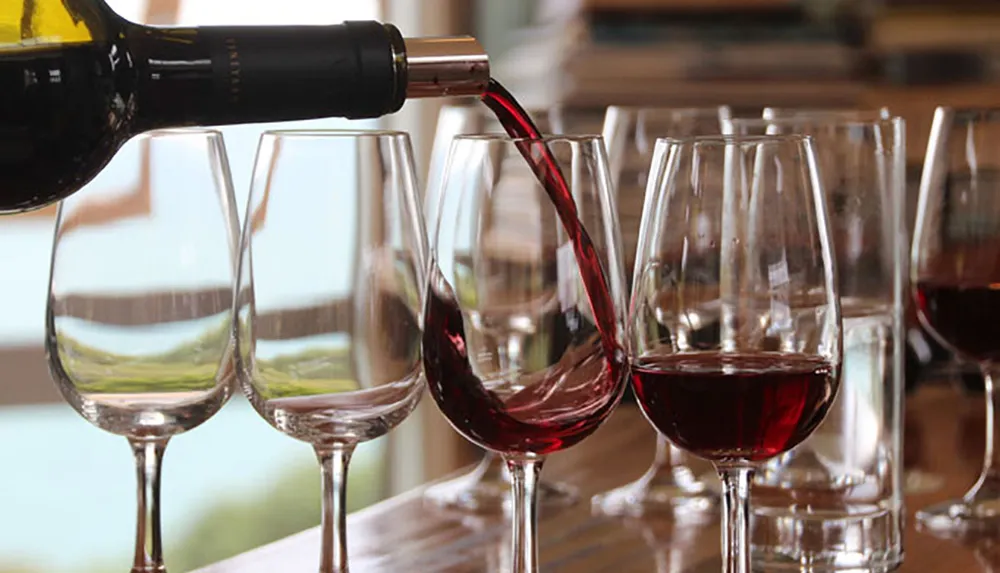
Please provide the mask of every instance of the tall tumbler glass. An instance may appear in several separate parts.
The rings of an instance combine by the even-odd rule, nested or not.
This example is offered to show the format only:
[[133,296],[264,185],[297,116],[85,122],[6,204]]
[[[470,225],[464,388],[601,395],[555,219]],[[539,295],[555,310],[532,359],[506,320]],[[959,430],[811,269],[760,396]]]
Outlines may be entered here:
[[[424,493],[424,499],[430,504],[450,511],[495,514],[503,512],[511,491],[510,476],[501,457],[493,452],[486,451],[480,462],[470,472],[428,487]],[[455,136],[504,132],[492,112],[477,99],[442,106],[438,119],[424,200],[424,212],[428,230],[435,230],[440,202],[439,196],[449,151]],[[538,484],[539,506],[544,507],[564,507],[572,505],[579,499],[576,489],[566,484],[544,480]],[[566,134],[566,119],[561,108],[553,107],[542,110],[531,110],[531,115],[542,133]]]
[[843,317],[844,358],[841,391],[825,421],[805,443],[763,466],[756,476],[752,541],[755,564],[769,567],[807,564],[811,570],[831,571],[848,570],[887,571],[902,561],[902,413],[904,341],[903,336],[903,312],[907,241],[904,219],[905,151],[904,121],[898,118],[882,119],[882,111],[863,114],[818,114],[771,120],[733,119],[727,128],[740,135],[798,133],[814,137],[833,231]]
[[[721,135],[724,121],[732,117],[728,105],[698,108],[668,108],[609,106],[605,115],[603,134],[608,150],[610,170],[615,187],[627,274],[630,279],[639,235],[639,227],[647,179],[657,138]],[[717,480],[709,463],[688,455],[674,446],[663,436],[658,433],[654,459],[647,471],[635,481],[595,496],[591,499],[593,510],[606,515],[626,515],[635,517],[660,514],[691,517],[712,515],[718,504]]]

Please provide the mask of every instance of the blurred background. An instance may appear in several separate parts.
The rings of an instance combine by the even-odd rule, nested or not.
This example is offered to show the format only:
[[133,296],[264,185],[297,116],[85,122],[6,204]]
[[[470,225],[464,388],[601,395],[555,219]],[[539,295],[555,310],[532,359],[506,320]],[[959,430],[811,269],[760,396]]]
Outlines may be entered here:
[[[910,198],[912,205],[935,105],[993,105],[1000,101],[1000,1],[940,0],[281,0],[106,0],[120,15],[138,22],[167,25],[335,23],[351,19],[380,19],[396,23],[407,36],[470,33],[480,39],[494,60],[494,74],[531,109],[561,107],[572,120],[569,132],[599,132],[607,104],[689,107],[728,103],[736,113],[758,114],[763,106],[888,108],[907,120]],[[0,293],[0,461],[7,470],[0,473],[0,573],[105,573],[130,556],[134,522],[132,455],[123,440],[92,427],[57,396],[42,353],[43,318],[54,209],[0,218],[0,259],[6,263]],[[164,525],[170,571],[180,573],[319,524],[318,471],[310,448],[278,433],[261,421],[240,395],[203,426],[170,442],[163,477]],[[427,399],[419,411],[388,437],[363,445],[354,456],[349,494],[352,511],[473,462],[477,456],[446,424]],[[372,122],[328,120],[297,123],[309,127],[378,126],[409,130],[425,181],[440,101],[410,101],[397,115]],[[260,132],[274,125],[224,127],[240,212],[245,207],[253,158]],[[108,168],[121,175],[122,187],[133,186],[141,157],[121,153]]]

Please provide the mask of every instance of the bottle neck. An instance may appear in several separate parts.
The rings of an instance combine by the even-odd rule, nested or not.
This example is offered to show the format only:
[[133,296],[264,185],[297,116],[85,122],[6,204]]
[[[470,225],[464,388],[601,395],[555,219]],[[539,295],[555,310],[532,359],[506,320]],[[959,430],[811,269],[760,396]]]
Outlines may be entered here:
[[141,130],[172,126],[211,125],[281,121],[327,117],[364,118],[378,117],[399,110],[406,97],[407,80],[403,39],[394,27],[374,22],[352,22],[328,26],[250,26],[178,28],[127,27],[126,42],[136,75],[136,127]]

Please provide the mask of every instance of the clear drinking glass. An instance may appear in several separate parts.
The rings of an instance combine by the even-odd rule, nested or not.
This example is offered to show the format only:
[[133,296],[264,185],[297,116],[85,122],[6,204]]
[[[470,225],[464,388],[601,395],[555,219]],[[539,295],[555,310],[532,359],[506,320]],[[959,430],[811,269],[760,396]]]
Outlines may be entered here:
[[911,254],[910,281],[920,320],[933,336],[964,359],[978,363],[984,378],[986,394],[986,448],[982,472],[978,481],[961,499],[951,500],[918,510],[916,516],[919,525],[940,535],[951,536],[988,531],[995,535],[1000,525],[1000,426],[996,420],[1000,396],[995,386],[1000,349],[1000,262],[1000,109],[956,109],[940,107],[935,112],[920,185],[917,216]]
[[384,131],[277,131],[265,133],[260,140],[243,231],[237,289],[237,372],[240,384],[256,411],[277,430],[313,446],[323,474],[320,573],[342,573],[348,570],[346,535],[346,476],[351,455],[357,444],[385,435],[415,410],[425,386],[420,360],[420,312],[426,261],[426,237],[419,206],[409,138],[405,133]]
[[[625,297],[617,223],[602,140],[597,136],[557,136],[540,139],[513,139],[503,136],[459,136],[454,139],[440,195],[440,207],[424,313],[423,356],[430,392],[452,426],[473,443],[503,456],[512,477],[513,573],[537,572],[536,516],[539,473],[546,456],[580,442],[598,428],[618,404],[626,384],[627,368],[622,344]],[[539,181],[554,189],[551,197]],[[524,156],[540,163],[530,167]]]
[[753,475],[760,465],[787,452],[807,438],[823,420],[837,393],[842,352],[841,319],[832,242],[815,150],[809,137],[793,135],[761,137],[712,137],[657,140],[651,167],[637,253],[629,316],[632,381],[637,400],[650,423],[678,447],[713,462],[723,482],[722,532],[724,572],[750,573],[750,488]]
[[149,132],[128,142],[104,171],[80,191],[62,202],[58,211],[52,257],[46,318],[46,350],[52,375],[66,401],[87,420],[103,430],[126,437],[135,457],[137,477],[137,525],[132,573],[164,573],[160,519],[160,483],[162,456],[170,437],[201,425],[224,405],[234,388],[233,350],[231,334],[235,251],[239,232],[230,174],[221,132],[187,129]]
[[[724,121],[732,117],[728,106],[697,108],[655,108],[611,106],[606,111],[603,134],[608,150],[612,179],[615,186],[627,277],[633,268],[644,194],[656,139],[664,137],[680,137],[721,134]],[[711,467],[702,460],[689,458],[658,433],[654,459],[649,469],[638,480],[593,497],[591,501],[595,511],[609,515],[627,515],[636,517],[646,515],[708,514],[717,508],[719,497],[717,489],[702,477]]]
[[823,424],[799,447],[763,465],[756,474],[753,542],[754,560],[763,566],[787,566],[807,562],[825,570],[891,570],[902,562],[903,470],[902,462],[904,369],[904,283],[906,275],[905,174],[905,132],[902,118],[879,119],[881,112],[858,112],[838,114],[817,114],[770,120],[732,119],[729,124],[735,134],[806,134],[813,138],[827,203],[837,267],[843,320],[843,361],[841,390]]
[[[468,473],[430,486],[424,490],[424,500],[436,506],[452,511],[491,514],[502,513],[510,496],[510,476],[502,457],[487,449],[481,461]],[[424,202],[425,219],[429,230],[436,228],[439,193],[443,190],[442,181],[454,136],[504,131],[493,114],[479,99],[443,105],[438,117]],[[564,507],[572,505],[579,500],[577,489],[566,484],[541,481],[538,485],[540,507]],[[529,111],[542,133],[566,134],[567,122],[560,107]]]

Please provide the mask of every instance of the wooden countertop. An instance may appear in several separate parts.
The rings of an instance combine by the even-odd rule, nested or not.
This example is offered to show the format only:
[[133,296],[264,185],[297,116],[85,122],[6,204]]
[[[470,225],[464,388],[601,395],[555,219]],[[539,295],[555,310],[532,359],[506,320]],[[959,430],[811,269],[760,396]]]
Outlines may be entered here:
[[[565,572],[582,573],[687,573],[716,572],[720,570],[718,525],[681,527],[668,521],[642,522],[591,516],[588,497],[637,478],[651,462],[655,434],[633,405],[622,406],[596,434],[578,446],[550,458],[542,475],[577,485],[587,500],[569,509],[542,514],[540,524],[541,570],[547,573]],[[964,397],[948,387],[936,386],[923,389],[907,403],[907,455],[919,461],[921,470],[944,479],[942,487],[931,493],[908,496],[903,573],[982,573],[1000,571],[1000,538],[989,546],[969,547],[916,532],[914,528],[913,510],[961,494],[972,484],[978,472],[984,444],[983,397]],[[507,524],[499,520],[449,516],[423,506],[418,489],[352,514],[349,518],[350,561],[353,573],[455,573],[504,572],[508,570]],[[315,573],[318,567],[319,531],[312,529],[205,568],[195,573]]]

